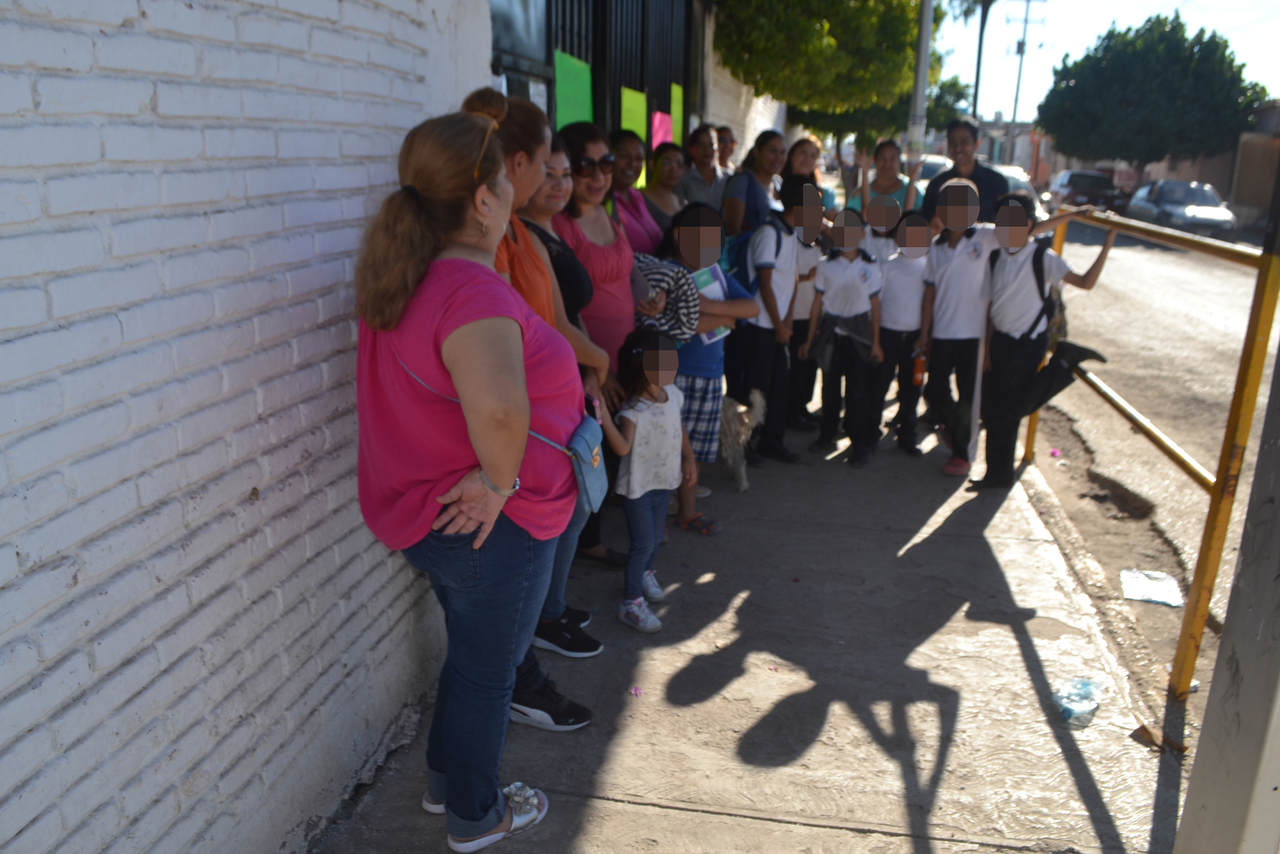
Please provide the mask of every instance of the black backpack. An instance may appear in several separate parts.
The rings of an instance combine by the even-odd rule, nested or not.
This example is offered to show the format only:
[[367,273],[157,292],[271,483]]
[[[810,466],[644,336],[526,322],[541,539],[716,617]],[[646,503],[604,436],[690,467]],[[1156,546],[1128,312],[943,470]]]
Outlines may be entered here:
[[[1046,288],[1044,270],[1044,256],[1050,247],[1045,243],[1037,242],[1032,257],[1032,268],[1042,302],[1042,310],[1036,317],[1027,331],[1019,339],[1028,341],[1042,318],[1047,319],[1051,324],[1057,313],[1058,305],[1058,300],[1053,294],[1052,289]],[[989,257],[989,273],[993,274],[1002,249],[997,249],[992,251]]]

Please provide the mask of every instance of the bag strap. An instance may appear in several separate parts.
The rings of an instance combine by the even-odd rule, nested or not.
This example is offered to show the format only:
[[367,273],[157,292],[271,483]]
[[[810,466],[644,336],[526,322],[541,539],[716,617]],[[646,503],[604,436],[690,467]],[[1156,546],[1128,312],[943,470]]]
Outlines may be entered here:
[[[420,384],[433,393],[447,400],[460,404],[460,400],[456,398],[450,397],[439,392],[426,383],[409,369],[397,355],[397,360],[408,374]],[[571,455],[571,452],[565,447],[543,436],[532,430],[528,430],[530,435],[561,451]]]
[[[1021,338],[1029,340],[1042,318],[1048,319],[1053,307],[1054,302],[1051,297],[1051,292],[1046,286],[1044,268],[1044,257],[1048,247],[1042,243],[1037,243],[1032,258],[1032,267],[1037,286],[1038,292],[1042,300],[1041,310],[1027,331]],[[994,252],[992,266],[994,270]]]

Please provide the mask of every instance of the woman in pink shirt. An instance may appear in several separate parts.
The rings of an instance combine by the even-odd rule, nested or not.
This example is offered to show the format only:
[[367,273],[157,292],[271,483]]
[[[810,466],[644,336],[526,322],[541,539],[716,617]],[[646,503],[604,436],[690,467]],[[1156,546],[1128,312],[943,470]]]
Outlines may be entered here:
[[566,445],[584,415],[583,392],[572,347],[493,271],[495,251],[511,215],[513,194],[492,116],[457,113],[429,120],[408,132],[399,157],[400,190],[389,195],[367,232],[356,272],[357,309],[360,317],[356,387],[359,422],[358,489],[363,518],[378,539],[428,575],[447,619],[448,653],[440,678],[427,752],[429,789],[422,803],[427,812],[447,814],[449,848],[472,852],[541,820],[548,808],[546,794],[517,785],[499,789],[498,774],[518,666],[527,653],[548,586],[557,539],[574,513],[578,489],[570,461],[563,452],[529,436],[531,431]]
[[592,301],[579,313],[592,341],[610,354],[610,372],[616,375],[619,349],[626,337],[635,329],[636,302],[630,279],[635,258],[626,233],[610,216],[604,205],[611,188],[614,165],[607,139],[599,128],[587,121],[566,125],[559,133],[568,148],[573,180],[573,191],[565,210],[553,218],[553,227],[587,270],[594,287]]
[[615,159],[615,166],[611,189],[613,201],[630,243],[634,251],[652,255],[663,240],[663,231],[652,215],[643,193],[634,186],[646,164],[646,146],[640,136],[630,130],[620,129],[610,134],[607,141]]

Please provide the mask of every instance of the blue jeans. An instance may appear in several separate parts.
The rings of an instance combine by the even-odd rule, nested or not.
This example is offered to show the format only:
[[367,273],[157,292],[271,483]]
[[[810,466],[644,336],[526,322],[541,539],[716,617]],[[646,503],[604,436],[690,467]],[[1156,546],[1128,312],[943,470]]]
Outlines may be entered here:
[[630,547],[625,578],[625,599],[633,600],[643,595],[642,580],[645,572],[651,570],[664,535],[670,491],[665,489],[650,490],[638,498],[624,498],[624,508],[630,531]]
[[549,582],[557,540],[538,540],[502,514],[481,549],[472,549],[474,534],[444,535],[434,532],[403,552],[410,564],[428,575],[446,617],[448,653],[440,676],[427,753],[430,798],[446,804],[448,833],[461,838],[486,834],[503,820],[507,803],[499,790],[499,770],[506,737],[517,666],[526,657]]
[[563,614],[567,606],[565,595],[569,573],[575,556],[580,535],[591,514],[584,500],[579,500],[567,528],[557,541],[550,584],[541,614],[541,619],[545,621],[558,620]]

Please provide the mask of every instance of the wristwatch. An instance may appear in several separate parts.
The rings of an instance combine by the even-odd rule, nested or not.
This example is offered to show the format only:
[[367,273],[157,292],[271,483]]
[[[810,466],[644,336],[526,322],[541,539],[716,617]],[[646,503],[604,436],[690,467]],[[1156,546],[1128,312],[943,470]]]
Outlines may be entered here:
[[501,489],[491,482],[481,468],[479,475],[483,485],[491,491],[505,498],[509,498],[519,490],[521,484],[518,477],[517,477],[513,486],[509,489]]

